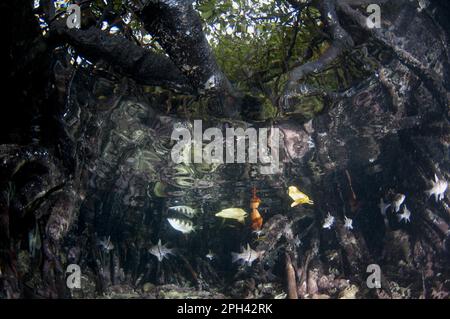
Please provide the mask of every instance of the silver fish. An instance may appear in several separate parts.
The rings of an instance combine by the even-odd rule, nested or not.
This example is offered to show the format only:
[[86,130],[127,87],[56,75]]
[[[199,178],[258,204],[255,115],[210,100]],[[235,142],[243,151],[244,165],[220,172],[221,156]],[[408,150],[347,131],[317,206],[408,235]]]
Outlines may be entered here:
[[216,256],[210,249],[208,253],[208,255],[207,253],[205,257],[211,261],[212,260],[216,258]]
[[101,248],[107,252],[108,252],[114,249],[114,246],[110,239],[110,236],[108,236],[108,237],[101,240],[99,240],[98,245],[102,247]]
[[159,239],[158,243],[150,248],[149,251],[149,253],[155,256],[158,260],[160,263],[164,258],[168,258],[169,255],[174,255],[173,249],[170,249],[166,247],[167,246],[161,244],[161,240]]
[[345,216],[344,217],[344,227],[348,230],[352,230],[353,228],[353,220]]
[[411,213],[406,206],[405,204],[403,207],[403,211],[402,213],[398,215],[399,222],[404,221],[406,223],[410,222],[410,219]]
[[333,225],[335,221],[335,219],[328,211],[328,214],[324,221],[323,225],[322,227],[327,229],[331,229],[331,228]]
[[445,180],[439,180],[436,174],[435,175],[435,181],[431,181],[432,185],[432,188],[426,191],[426,193],[428,197],[435,196],[436,203],[444,198],[444,194],[446,191],[448,187],[448,182]]
[[232,262],[241,262],[244,264],[248,264],[248,266],[251,266],[254,261],[259,258],[261,258],[265,251],[256,251],[250,248],[249,244],[247,244],[247,248],[243,249],[241,253],[238,253],[232,252]]
[[183,234],[187,234],[192,232],[194,231],[194,227],[192,222],[188,220],[184,220],[175,218],[167,218],[167,219],[170,224],[174,229],[183,233]]
[[171,211],[174,211],[178,213],[180,213],[189,218],[193,218],[197,213],[197,210],[196,210],[189,206],[179,205],[181,206],[173,206],[168,208],[170,212]]
[[399,212],[400,208],[404,201],[405,201],[406,197],[404,194],[400,194],[400,193],[395,195],[393,200],[392,203],[395,213]]

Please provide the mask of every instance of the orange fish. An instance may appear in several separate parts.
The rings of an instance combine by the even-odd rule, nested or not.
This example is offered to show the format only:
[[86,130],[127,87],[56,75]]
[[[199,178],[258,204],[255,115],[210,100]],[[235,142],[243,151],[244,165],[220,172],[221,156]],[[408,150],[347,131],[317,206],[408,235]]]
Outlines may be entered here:
[[262,228],[263,220],[258,210],[258,208],[261,202],[261,199],[256,196],[256,189],[257,188],[253,187],[252,192],[252,196],[250,204],[251,212],[251,216],[250,214],[252,224],[251,225],[252,229],[255,230],[259,230]]

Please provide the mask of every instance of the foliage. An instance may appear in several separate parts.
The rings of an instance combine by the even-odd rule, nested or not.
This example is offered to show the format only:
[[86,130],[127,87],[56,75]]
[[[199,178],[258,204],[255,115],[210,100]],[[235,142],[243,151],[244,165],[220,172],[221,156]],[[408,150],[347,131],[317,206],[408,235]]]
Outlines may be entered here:
[[[288,72],[299,65],[318,58],[329,45],[329,40],[323,28],[318,9],[306,1],[302,2],[302,9],[294,8],[287,1],[251,0],[198,0],[196,6],[206,24],[205,32],[221,67],[230,79],[240,90],[263,99],[267,117],[273,116],[287,79]],[[308,77],[307,83],[327,91],[344,90],[343,84],[348,81],[342,80],[348,73],[342,71],[342,63],[338,61],[323,73]],[[291,111],[309,117],[322,110],[324,102],[318,95],[301,98]]]
[[[287,0],[196,0],[194,5],[204,21],[204,31],[221,68],[238,90],[260,99],[263,105],[263,118],[270,118],[276,116],[279,103],[289,73],[292,69],[305,63],[316,59],[328,48],[330,39],[324,29],[318,9],[307,0],[296,1],[299,5],[294,8]],[[100,0],[94,0],[89,3],[89,9],[100,23],[103,30],[120,34],[151,50],[163,51],[156,41],[145,29],[133,10],[134,1],[115,0],[111,3]],[[351,84],[364,78],[367,74],[359,71],[358,61],[350,56],[336,60],[326,71],[307,77],[306,83],[325,91],[341,91],[351,86]],[[324,102],[320,95],[301,97],[290,111],[307,118],[322,110]],[[70,0],[59,0],[56,8],[60,10],[66,7]],[[104,14],[110,12],[109,16]]]

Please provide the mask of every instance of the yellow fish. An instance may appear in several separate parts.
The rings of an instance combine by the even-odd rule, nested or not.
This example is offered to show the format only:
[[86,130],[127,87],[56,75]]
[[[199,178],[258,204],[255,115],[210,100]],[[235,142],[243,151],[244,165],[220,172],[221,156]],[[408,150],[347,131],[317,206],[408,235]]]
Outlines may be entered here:
[[289,186],[288,190],[288,194],[294,201],[291,205],[291,207],[294,207],[300,204],[308,204],[312,205],[314,204],[312,200],[305,194],[298,189],[297,187],[293,186]]
[[215,214],[215,216],[220,217],[227,219],[234,219],[242,223],[244,223],[245,218],[247,215],[247,214],[243,209],[239,208],[227,208],[229,209],[225,209]]

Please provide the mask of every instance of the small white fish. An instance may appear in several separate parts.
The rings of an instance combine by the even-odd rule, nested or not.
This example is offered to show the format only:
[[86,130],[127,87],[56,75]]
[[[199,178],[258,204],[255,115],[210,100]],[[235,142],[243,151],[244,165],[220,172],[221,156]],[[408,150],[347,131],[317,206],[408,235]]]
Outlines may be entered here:
[[110,239],[110,236],[107,237],[99,241],[98,244],[101,248],[107,252],[108,252],[114,249],[114,246]]
[[189,206],[179,205],[181,206],[173,206],[168,208],[169,210],[174,211],[178,213],[180,213],[189,218],[193,218],[197,213],[197,211],[191,207]]
[[348,230],[352,230],[353,228],[353,224],[352,226],[353,220],[349,218],[344,215],[344,227]]
[[164,258],[168,258],[169,255],[174,255],[173,250],[168,248],[164,245],[161,244],[161,240],[159,239],[158,243],[150,248],[149,251],[149,253],[155,256],[158,260],[160,263]]
[[393,200],[392,203],[395,213],[399,212],[400,208],[404,201],[405,201],[406,197],[404,194],[400,194],[400,193],[395,195]]
[[302,245],[302,243],[298,235],[296,235],[293,242],[294,247],[300,247],[298,246]]
[[241,253],[238,253],[232,252],[232,262],[241,262],[244,264],[248,264],[248,266],[251,266],[254,261],[259,258],[261,258],[265,251],[256,251],[250,248],[249,244],[247,244],[247,248],[243,249]]
[[403,207],[403,213],[399,214],[398,216],[399,222],[404,221],[406,223],[410,222],[410,219],[411,213],[406,206],[405,204]]
[[323,226],[323,228],[330,229],[333,225],[335,221],[335,217],[333,217],[328,211],[328,214],[324,221]]
[[435,197],[436,203],[444,198],[444,194],[446,191],[448,187],[448,182],[445,180],[439,180],[436,174],[435,175],[435,181],[431,181],[432,185],[432,188],[426,191],[426,194],[430,197],[434,195]]
[[205,257],[211,261],[216,258],[215,254],[210,250],[209,251],[206,255]]
[[183,233],[183,234],[187,234],[192,232],[195,230],[193,224],[193,223],[188,220],[183,220],[175,218],[167,218],[167,219],[169,223],[174,229]]
[[388,204],[384,202],[383,198],[380,198],[380,202],[379,205],[380,211],[383,216],[386,216],[386,211],[391,205],[392,204]]

